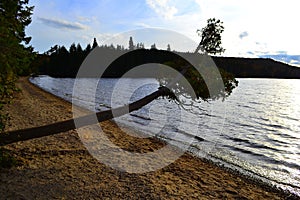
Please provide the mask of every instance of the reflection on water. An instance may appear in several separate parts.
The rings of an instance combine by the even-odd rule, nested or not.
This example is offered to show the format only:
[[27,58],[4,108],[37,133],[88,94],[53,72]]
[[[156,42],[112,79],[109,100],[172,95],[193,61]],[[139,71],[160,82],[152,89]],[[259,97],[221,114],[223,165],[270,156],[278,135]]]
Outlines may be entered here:
[[[180,109],[173,102],[169,102],[163,99],[156,100],[142,109],[116,119],[116,121],[133,129],[165,139],[178,146],[183,145],[193,136],[197,136],[190,149],[195,153],[226,165],[263,178],[273,182],[300,194],[300,80],[256,79],[239,79],[239,85],[225,102],[219,101],[201,104],[196,114],[189,116],[182,116]],[[113,105],[121,105],[138,99],[157,89],[157,81],[150,79],[127,79],[121,92],[111,101],[111,96],[118,79],[101,79],[98,84],[96,99],[91,99],[92,92],[89,88],[89,84],[97,83],[97,79],[83,79],[83,91],[76,96],[72,96],[72,87],[75,79],[54,79],[43,75],[31,81],[48,91],[69,101],[73,99],[76,104],[94,110],[104,110],[109,108]],[[180,135],[179,140],[172,140],[175,133]],[[196,129],[194,124],[198,124]]]

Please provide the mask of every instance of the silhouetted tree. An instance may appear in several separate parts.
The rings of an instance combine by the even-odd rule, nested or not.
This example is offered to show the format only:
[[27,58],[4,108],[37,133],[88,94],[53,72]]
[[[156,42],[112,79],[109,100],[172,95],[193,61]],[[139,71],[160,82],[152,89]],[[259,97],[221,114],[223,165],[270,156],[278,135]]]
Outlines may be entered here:
[[92,49],[96,48],[97,46],[98,48],[98,44],[96,38],[94,38],[93,45],[92,44]]
[[81,54],[83,51],[81,46],[79,42],[76,47],[76,50],[77,54]]
[[71,54],[75,54],[76,52],[76,47],[75,43],[72,43],[69,49],[69,53]]
[[136,48],[137,49],[144,49],[144,45],[141,41],[140,43],[137,43]]
[[50,55],[58,50],[58,45],[54,45],[56,46],[51,47],[49,50],[44,53],[44,54],[49,55]]
[[86,55],[91,52],[92,49],[90,44],[88,44],[85,49],[84,52],[85,50]]
[[129,50],[134,50],[135,48],[132,37],[130,37],[129,42]]
[[154,44],[151,45],[151,49],[157,49],[156,46],[155,42]]
[[206,27],[205,27],[200,30],[198,28],[197,32],[198,34],[201,38],[201,40],[196,50],[197,53],[200,50],[204,51],[210,54],[213,54],[222,53],[226,50],[221,46],[222,43],[221,38],[221,34],[224,30],[223,22],[214,18],[211,18],[207,20],[207,24]]
[[122,46],[121,45],[117,45],[116,50],[118,51],[122,51]]
[[167,46],[167,51],[171,51],[171,48],[169,43]]
[[109,49],[115,50],[115,48],[113,44],[112,43],[109,47]]

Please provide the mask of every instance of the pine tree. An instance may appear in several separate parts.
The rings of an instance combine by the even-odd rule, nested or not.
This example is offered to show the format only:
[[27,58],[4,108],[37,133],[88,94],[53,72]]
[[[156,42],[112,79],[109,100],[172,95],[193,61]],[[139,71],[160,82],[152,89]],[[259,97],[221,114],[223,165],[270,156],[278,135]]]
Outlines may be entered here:
[[130,37],[129,42],[129,50],[134,50],[135,48],[132,37]]
[[145,48],[144,43],[141,42],[140,44],[140,48],[143,49]]
[[121,45],[117,45],[116,49],[117,51],[121,51],[122,50],[122,46]]
[[76,47],[75,43],[72,43],[69,49],[69,53],[71,54],[75,54],[76,52]]
[[94,38],[93,45],[92,44],[92,49],[96,48],[97,46],[98,48],[98,44],[96,38]]
[[171,48],[169,43],[167,46],[167,51],[171,51]]
[[154,44],[151,45],[151,49],[157,49],[156,46],[155,42]]
[[84,50],[86,54],[90,53],[92,49],[91,45],[89,44],[88,44],[85,49],[86,50]]
[[76,50],[77,54],[81,54],[83,51],[81,46],[79,42],[76,47]]

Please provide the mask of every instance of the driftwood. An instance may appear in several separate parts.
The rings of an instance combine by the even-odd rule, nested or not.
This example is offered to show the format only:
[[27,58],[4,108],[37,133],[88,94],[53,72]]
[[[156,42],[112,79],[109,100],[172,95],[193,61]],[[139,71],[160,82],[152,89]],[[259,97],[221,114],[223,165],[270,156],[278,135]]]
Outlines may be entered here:
[[[90,115],[68,120],[55,123],[38,127],[31,128],[13,131],[0,134],[0,146],[2,146],[16,142],[28,140],[56,134],[63,132],[90,125],[95,123],[95,114],[90,114]],[[98,122],[106,121],[115,117],[118,117],[131,112],[139,109],[161,96],[167,96],[172,95],[170,90],[166,87],[160,87],[158,90],[148,95],[141,99],[127,105],[113,109],[108,110],[95,113],[97,117]],[[76,127],[74,122],[76,119]]]

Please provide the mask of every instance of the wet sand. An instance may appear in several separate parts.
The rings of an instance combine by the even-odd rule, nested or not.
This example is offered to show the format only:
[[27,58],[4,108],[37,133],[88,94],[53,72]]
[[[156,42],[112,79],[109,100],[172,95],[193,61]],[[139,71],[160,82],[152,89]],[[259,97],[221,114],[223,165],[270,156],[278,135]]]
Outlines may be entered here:
[[[20,164],[10,169],[0,169],[0,199],[142,199],[251,199],[285,199],[286,195],[270,188],[254,182],[246,178],[228,171],[215,165],[186,153],[174,162],[164,168],[151,172],[139,174],[135,174],[119,171],[100,162],[91,156],[79,138],[76,129],[59,134],[7,145],[3,148],[10,149]],[[21,78],[17,84],[21,91],[17,93],[14,102],[5,108],[11,119],[6,129],[7,131],[39,126],[72,118],[72,108],[71,104],[40,89],[33,85],[25,78]],[[120,130],[114,122],[107,121],[100,124],[110,141],[124,150],[139,153],[152,152],[165,146],[164,142],[151,138],[142,139],[133,137]],[[143,163],[143,159],[138,162]]]

